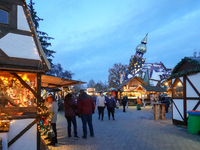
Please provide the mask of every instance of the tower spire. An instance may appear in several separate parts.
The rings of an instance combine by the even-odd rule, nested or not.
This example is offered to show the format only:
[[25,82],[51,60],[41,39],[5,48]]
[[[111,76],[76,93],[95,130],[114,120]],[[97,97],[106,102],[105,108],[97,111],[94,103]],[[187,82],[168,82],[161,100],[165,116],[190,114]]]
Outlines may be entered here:
[[143,57],[143,54],[146,53],[147,49],[146,45],[147,43],[147,37],[148,33],[147,33],[143,40],[141,41],[141,45],[140,43],[136,48],[136,51],[135,56]]
[[147,33],[143,40],[142,39],[141,43],[146,44],[147,44],[147,37],[148,33]]

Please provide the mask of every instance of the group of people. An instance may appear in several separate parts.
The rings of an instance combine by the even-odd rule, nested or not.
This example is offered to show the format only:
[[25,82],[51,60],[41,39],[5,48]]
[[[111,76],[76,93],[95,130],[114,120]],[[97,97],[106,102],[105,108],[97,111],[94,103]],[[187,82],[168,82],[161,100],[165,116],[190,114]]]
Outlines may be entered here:
[[105,97],[101,91],[100,94],[97,98],[96,102],[96,106],[98,110],[99,118],[98,116],[99,121],[101,119],[103,122],[104,114],[104,110],[106,106],[107,108],[108,114],[108,118],[110,121],[110,117],[112,114],[112,119],[115,120],[114,113],[115,113],[116,103],[115,99],[113,98],[111,94],[108,94],[108,97]]
[[[93,137],[94,137],[94,133],[92,121],[92,114],[94,113],[95,107],[94,103],[93,98],[85,93],[84,90],[80,90],[80,94],[76,103],[75,97],[71,94],[69,92],[65,97],[64,103],[65,111],[65,117],[67,121],[68,125],[68,136],[69,138],[72,137],[71,132],[71,126],[73,123],[74,135],[74,139],[79,139],[78,135],[77,128],[76,116],[78,115],[81,117],[83,130],[83,134],[82,138],[87,139],[87,124],[88,124],[90,132],[90,136]],[[47,96],[47,101],[44,102],[44,104],[49,110],[53,115],[51,119],[51,125],[54,135],[51,139],[50,143],[48,145],[56,146],[54,145],[57,143],[58,143],[57,137],[57,133],[56,126],[58,109],[58,105],[53,95],[52,96],[51,94]],[[46,138],[49,139],[49,137]]]
[[80,94],[76,104],[74,96],[71,94],[70,93],[66,95],[64,102],[65,112],[65,116],[67,120],[68,126],[68,136],[70,139],[71,135],[71,124],[73,124],[74,130],[74,139],[79,139],[77,131],[77,127],[76,116],[79,115],[82,121],[83,134],[82,138],[85,139],[87,139],[87,124],[88,124],[91,138],[92,137],[94,137],[94,133],[92,121],[92,114],[94,113],[95,107],[93,98],[89,95],[84,92],[84,90],[80,90]]
[[[126,111],[125,107],[127,106],[128,109],[128,99],[127,95],[124,95],[122,99],[123,112],[127,112]],[[140,98],[138,95],[136,102],[137,110],[141,110],[141,105],[142,103]],[[143,98],[143,104],[145,108],[145,103]]]
[[[77,115],[81,118],[82,122],[83,135],[82,137],[83,139],[87,139],[88,134],[87,133],[87,123],[89,127],[90,136],[94,138],[94,133],[92,119],[92,114],[93,114],[95,110],[95,106],[97,107],[98,111],[98,119],[103,121],[104,117],[104,110],[107,106],[108,118],[110,120],[111,115],[113,120],[115,120],[115,116],[114,115],[116,106],[116,102],[110,93],[106,98],[101,91],[100,95],[97,97],[95,105],[93,97],[85,93],[84,90],[80,90],[80,94],[76,102],[76,98],[70,93],[69,93],[65,96],[64,103],[65,113],[65,117],[67,121],[68,135],[69,138],[72,137],[71,131],[72,125],[73,123],[74,139],[79,139],[77,129],[77,124],[76,117]],[[58,142],[57,137],[56,125],[58,109],[58,106],[55,99],[53,95],[48,95],[47,99],[48,101],[49,102],[45,101],[44,103],[49,109],[49,111],[53,113],[53,115],[51,119],[51,126],[54,133],[54,136],[49,144],[50,145],[54,145]],[[125,95],[122,100],[123,110],[123,112],[126,112],[126,105],[128,109],[128,97]],[[138,95],[136,103],[137,107],[137,110],[141,110],[141,103],[142,103]]]

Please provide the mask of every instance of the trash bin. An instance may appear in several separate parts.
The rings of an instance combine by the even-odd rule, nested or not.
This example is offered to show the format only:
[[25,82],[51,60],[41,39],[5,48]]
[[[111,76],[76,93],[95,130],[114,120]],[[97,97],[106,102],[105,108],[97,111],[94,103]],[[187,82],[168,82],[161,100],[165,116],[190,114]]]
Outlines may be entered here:
[[189,114],[188,119],[188,132],[192,134],[200,134],[200,111],[196,111],[190,110],[189,111],[185,111]]

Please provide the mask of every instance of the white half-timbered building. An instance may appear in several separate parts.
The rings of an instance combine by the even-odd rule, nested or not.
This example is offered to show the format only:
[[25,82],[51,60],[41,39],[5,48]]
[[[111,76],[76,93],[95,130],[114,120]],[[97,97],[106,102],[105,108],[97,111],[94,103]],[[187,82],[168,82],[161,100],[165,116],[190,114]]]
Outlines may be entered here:
[[174,124],[180,124],[187,125],[188,115],[186,111],[191,110],[195,110],[200,111],[200,57],[186,57],[183,59],[177,64],[172,72],[170,79],[168,80],[168,84],[170,85],[172,90],[173,110],[173,114],[172,118]]
[[[41,99],[40,95],[41,93],[41,75],[50,69],[50,64],[45,55],[39,41],[25,0],[0,0],[0,89],[0,121],[9,121],[4,119],[8,117],[10,121],[7,129],[0,125],[0,137],[2,141],[3,150],[8,150],[26,149],[33,150],[40,149],[40,134],[38,129],[37,120],[37,106]],[[16,89],[16,84],[13,83],[17,81],[21,88]],[[33,97],[34,101],[31,101],[31,97]],[[31,113],[33,115],[28,115]],[[19,90],[20,92],[15,91]]]

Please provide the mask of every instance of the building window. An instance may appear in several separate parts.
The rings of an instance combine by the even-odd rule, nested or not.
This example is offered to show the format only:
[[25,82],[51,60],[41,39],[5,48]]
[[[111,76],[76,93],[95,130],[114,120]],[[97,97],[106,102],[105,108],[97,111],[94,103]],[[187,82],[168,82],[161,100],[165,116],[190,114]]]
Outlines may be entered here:
[[175,83],[175,84],[173,88],[173,94],[174,92],[173,96],[176,98],[183,98],[183,85],[181,81],[179,80],[178,79]]
[[0,10],[0,23],[7,24],[8,24],[8,19],[9,13],[8,12],[1,9]]

